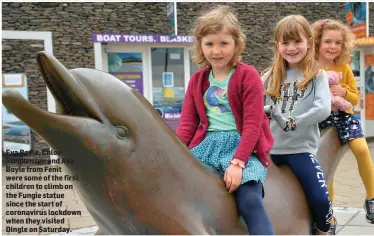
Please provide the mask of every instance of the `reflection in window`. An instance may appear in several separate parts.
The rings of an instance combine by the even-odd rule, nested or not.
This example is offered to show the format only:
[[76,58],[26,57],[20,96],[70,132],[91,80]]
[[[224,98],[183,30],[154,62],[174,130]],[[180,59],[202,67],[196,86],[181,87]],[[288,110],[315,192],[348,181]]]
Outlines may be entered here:
[[153,89],[152,87],[153,104],[157,111],[171,128],[175,130],[178,125],[185,92],[184,75],[184,48],[151,48],[152,74],[152,79]]
[[193,63],[192,58],[192,51],[189,51],[190,57],[190,76],[191,78],[193,74],[199,69],[197,64]]

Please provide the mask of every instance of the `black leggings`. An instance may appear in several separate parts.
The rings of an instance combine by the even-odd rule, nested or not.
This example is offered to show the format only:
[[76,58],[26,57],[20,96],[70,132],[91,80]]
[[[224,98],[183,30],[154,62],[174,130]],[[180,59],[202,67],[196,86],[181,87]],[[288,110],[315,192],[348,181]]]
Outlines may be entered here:
[[263,202],[263,187],[261,182],[250,181],[241,185],[235,192],[236,203],[238,208],[239,213],[244,220],[247,226],[250,235],[275,235],[274,230],[271,222],[265,210]]
[[330,198],[328,192],[328,187],[325,181],[323,172],[321,167],[318,161],[313,154],[307,153],[299,153],[297,154],[271,155],[273,162],[278,166],[284,164],[289,165],[298,179],[303,189],[305,194],[311,210],[313,214],[314,220],[318,229],[323,232],[327,232],[330,227],[330,222],[333,213]]

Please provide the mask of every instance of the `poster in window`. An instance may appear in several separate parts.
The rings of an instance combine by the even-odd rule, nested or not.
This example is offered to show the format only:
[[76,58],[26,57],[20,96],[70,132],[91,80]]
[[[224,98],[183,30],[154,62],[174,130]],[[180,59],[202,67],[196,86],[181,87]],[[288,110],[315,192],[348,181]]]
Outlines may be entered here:
[[134,87],[139,93],[143,95],[143,66],[142,53],[108,53],[108,72],[116,77],[130,86]]

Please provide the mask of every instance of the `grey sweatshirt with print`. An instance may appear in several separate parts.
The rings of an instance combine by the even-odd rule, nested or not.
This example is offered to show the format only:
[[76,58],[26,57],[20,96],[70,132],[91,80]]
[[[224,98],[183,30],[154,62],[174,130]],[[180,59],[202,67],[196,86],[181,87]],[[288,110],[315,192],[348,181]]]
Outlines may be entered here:
[[[297,125],[296,130],[286,132],[276,123],[274,119],[270,119],[270,127],[275,141],[270,154],[293,154],[306,152],[316,155],[320,138],[318,123],[324,120],[330,115],[331,109],[331,98],[326,71],[321,70],[313,80],[307,85],[307,89],[303,91],[297,88],[296,84],[303,79],[302,72],[298,69],[295,68],[286,70],[286,77],[284,82],[281,87],[281,96],[275,101],[271,96],[265,95],[265,106],[268,105],[278,106],[282,112],[282,116],[286,119],[293,117]],[[270,83],[271,77],[265,83],[265,89]],[[265,73],[264,77],[268,76]]]

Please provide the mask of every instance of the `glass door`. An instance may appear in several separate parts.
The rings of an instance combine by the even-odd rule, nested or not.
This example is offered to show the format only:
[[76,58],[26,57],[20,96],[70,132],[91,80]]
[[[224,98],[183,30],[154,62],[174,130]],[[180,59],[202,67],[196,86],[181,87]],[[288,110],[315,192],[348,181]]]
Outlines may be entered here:
[[176,129],[179,123],[185,92],[185,71],[184,48],[151,48],[151,58],[152,90],[152,96],[153,104],[156,110],[169,126],[174,130]]

